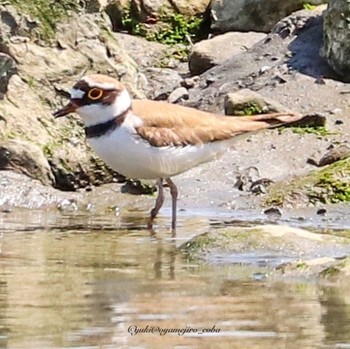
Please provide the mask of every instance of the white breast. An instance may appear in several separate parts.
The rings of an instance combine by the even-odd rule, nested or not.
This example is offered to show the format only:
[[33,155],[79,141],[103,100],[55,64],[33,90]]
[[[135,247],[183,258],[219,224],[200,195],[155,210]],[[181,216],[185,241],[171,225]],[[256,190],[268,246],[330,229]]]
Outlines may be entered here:
[[226,141],[214,142],[195,146],[191,145],[180,147],[156,147],[152,146],[146,141],[138,137],[135,130],[130,122],[125,122],[118,128],[112,132],[104,136],[89,139],[89,142],[98,155],[114,170],[129,178],[142,179],[147,179],[168,178],[181,173],[197,165],[214,159],[223,154],[229,145],[231,140]]

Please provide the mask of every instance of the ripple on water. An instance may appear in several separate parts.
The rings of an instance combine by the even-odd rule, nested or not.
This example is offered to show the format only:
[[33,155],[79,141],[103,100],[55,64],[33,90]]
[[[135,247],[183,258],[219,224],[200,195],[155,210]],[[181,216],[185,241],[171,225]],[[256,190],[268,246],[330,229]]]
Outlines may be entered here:
[[[151,236],[144,229],[144,221],[138,215],[122,219],[112,214],[100,215],[66,215],[44,212],[26,211],[15,216],[11,214],[1,216],[0,293],[0,346],[8,348],[184,348],[285,348],[345,347],[350,341],[350,310],[346,280],[336,285],[311,282],[305,279],[270,278],[270,271],[274,268],[276,255],[268,252],[239,252],[231,256],[217,255],[218,264],[204,264],[194,260],[187,260],[177,247],[187,237],[218,228],[208,225],[208,220],[198,217],[181,220],[178,239],[172,239],[168,228],[162,231],[162,223],[165,227],[169,219],[160,217],[157,236]],[[282,255],[278,258],[296,258]]]

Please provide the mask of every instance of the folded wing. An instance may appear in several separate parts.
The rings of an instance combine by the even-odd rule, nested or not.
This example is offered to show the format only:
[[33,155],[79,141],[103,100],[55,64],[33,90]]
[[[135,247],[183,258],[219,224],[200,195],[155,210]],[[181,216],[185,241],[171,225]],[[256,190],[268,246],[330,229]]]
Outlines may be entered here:
[[192,108],[162,102],[147,100],[143,100],[141,104],[139,100],[133,100],[132,110],[142,119],[143,125],[137,128],[137,130],[141,137],[154,146],[160,147],[165,146],[178,146],[193,145],[225,140],[238,135],[271,127],[276,127],[299,121],[304,117],[300,114],[282,113],[266,114],[243,117],[235,117],[219,115],[197,110]]

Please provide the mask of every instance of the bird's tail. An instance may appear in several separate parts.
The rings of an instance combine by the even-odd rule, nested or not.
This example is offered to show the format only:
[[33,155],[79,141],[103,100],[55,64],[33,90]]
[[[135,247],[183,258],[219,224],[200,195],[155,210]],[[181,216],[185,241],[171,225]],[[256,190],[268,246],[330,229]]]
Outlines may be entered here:
[[261,126],[261,128],[274,128],[284,126],[313,126],[311,127],[324,126],[325,124],[325,117],[319,114],[315,114],[303,115],[299,113],[291,113],[286,112],[282,113],[263,114],[248,116],[239,117],[238,119],[243,122],[258,122]]

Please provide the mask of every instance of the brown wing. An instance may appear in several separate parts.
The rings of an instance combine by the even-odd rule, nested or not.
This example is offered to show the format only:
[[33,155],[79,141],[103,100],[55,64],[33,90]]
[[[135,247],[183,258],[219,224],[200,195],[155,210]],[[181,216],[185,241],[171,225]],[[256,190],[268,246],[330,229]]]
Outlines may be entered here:
[[303,116],[295,114],[286,114],[280,113],[250,116],[248,117],[235,117],[213,114],[182,106],[162,102],[147,100],[134,100],[132,107],[134,113],[143,119],[143,125],[137,129],[140,136],[148,141],[155,146],[181,146],[191,144],[199,144],[228,139],[237,135],[255,131],[273,126],[282,125],[300,120]]

